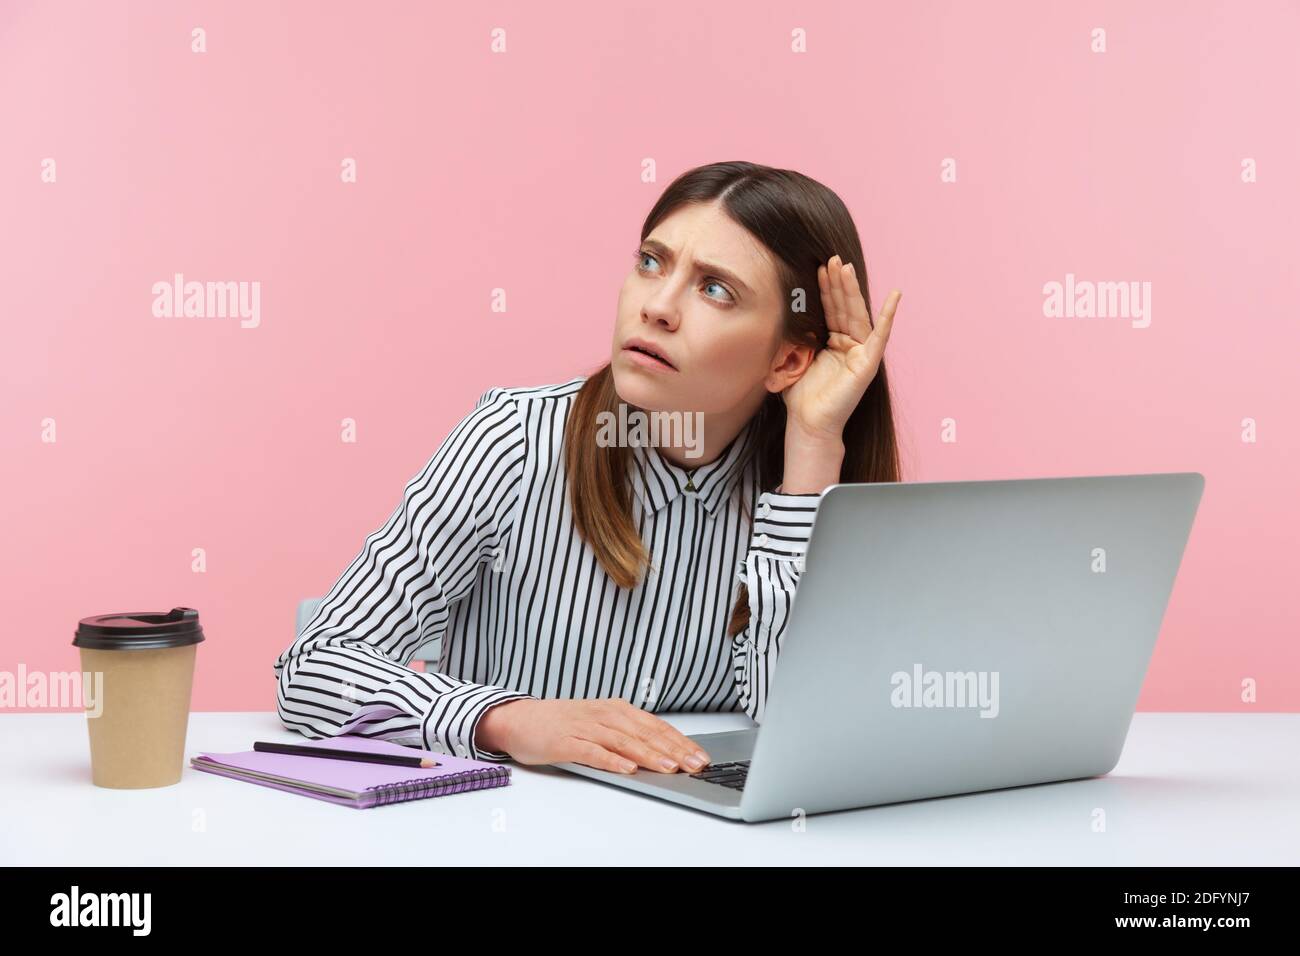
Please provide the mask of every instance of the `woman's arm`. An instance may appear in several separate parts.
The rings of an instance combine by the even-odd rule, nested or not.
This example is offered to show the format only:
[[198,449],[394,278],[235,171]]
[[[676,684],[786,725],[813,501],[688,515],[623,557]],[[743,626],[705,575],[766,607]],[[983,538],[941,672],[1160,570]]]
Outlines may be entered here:
[[749,607],[749,625],[732,639],[733,671],[738,695],[743,708],[755,722],[762,722],[769,691],[786,630],[790,609],[804,566],[804,558],[820,493],[786,494],[779,491],[760,494],[749,547],[737,577],[746,585]]
[[500,389],[486,392],[419,473],[406,484],[402,500],[384,526],[368,536],[360,552],[334,584],[310,622],[273,664],[278,680],[278,712],[284,726],[314,738],[350,733],[387,739],[418,735],[426,748],[479,759],[505,759],[509,755],[476,749],[474,730],[492,706],[531,695],[406,667],[419,647],[446,633],[451,605],[470,592],[482,564],[491,563],[508,538],[518,510],[525,451],[525,433],[513,400]]
[[787,425],[784,478],[780,489],[760,495],[748,552],[739,576],[747,586],[749,606],[749,625],[733,639],[732,655],[737,689],[742,706],[755,721],[761,723],[770,686],[786,629],[790,607],[804,568],[804,560],[813,521],[822,491],[838,481],[844,453],[843,442],[808,439],[792,421]]
[[732,653],[737,691],[744,709],[756,722],[761,722],[788,621],[790,608],[802,573],[809,536],[820,495],[839,480],[844,457],[843,428],[877,372],[901,294],[893,290],[873,327],[853,268],[835,256],[817,274],[829,333],[827,347],[816,353],[802,375],[782,392],[787,412],[782,485],[777,492],[760,495],[749,551],[739,574],[747,586],[750,624],[733,639]]

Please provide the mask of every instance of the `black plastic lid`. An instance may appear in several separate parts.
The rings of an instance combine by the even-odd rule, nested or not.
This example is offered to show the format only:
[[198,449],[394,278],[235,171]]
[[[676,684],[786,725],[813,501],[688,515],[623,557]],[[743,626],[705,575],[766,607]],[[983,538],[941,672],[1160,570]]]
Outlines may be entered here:
[[197,609],[176,606],[169,612],[140,612],[108,614],[81,619],[72,644],[79,647],[116,650],[146,650],[170,648],[196,644],[204,640]]

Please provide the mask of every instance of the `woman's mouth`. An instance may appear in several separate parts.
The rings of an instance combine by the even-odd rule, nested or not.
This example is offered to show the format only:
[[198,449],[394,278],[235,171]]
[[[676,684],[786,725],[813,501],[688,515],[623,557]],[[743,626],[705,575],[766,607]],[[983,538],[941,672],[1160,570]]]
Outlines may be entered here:
[[661,351],[648,343],[638,340],[631,340],[624,346],[623,351],[628,356],[630,360],[643,367],[664,371],[676,371],[676,368]]

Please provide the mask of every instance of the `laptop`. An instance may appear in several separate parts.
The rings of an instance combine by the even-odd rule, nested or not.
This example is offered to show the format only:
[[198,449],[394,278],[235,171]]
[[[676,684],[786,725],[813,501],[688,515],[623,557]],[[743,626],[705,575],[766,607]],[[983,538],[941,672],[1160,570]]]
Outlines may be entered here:
[[698,773],[612,772],[559,762],[557,767],[604,783],[727,818],[750,822],[1105,775],[1119,760],[1204,486],[1204,475],[1192,472],[1004,480],[834,485],[821,498],[764,714],[756,728],[690,735],[714,761]]

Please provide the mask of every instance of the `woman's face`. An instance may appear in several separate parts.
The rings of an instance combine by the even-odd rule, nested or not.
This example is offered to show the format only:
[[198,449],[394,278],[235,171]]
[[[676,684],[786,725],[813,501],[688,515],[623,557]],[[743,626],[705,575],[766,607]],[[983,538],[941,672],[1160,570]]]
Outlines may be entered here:
[[[682,206],[659,223],[641,245],[620,292],[611,359],[615,388],[622,401],[648,411],[696,411],[722,419],[735,418],[737,427],[756,411],[768,391],[778,391],[787,383],[772,371],[782,349],[783,292],[779,287],[774,259],[762,245],[715,204]],[[638,351],[638,347],[657,351],[669,364]]]

